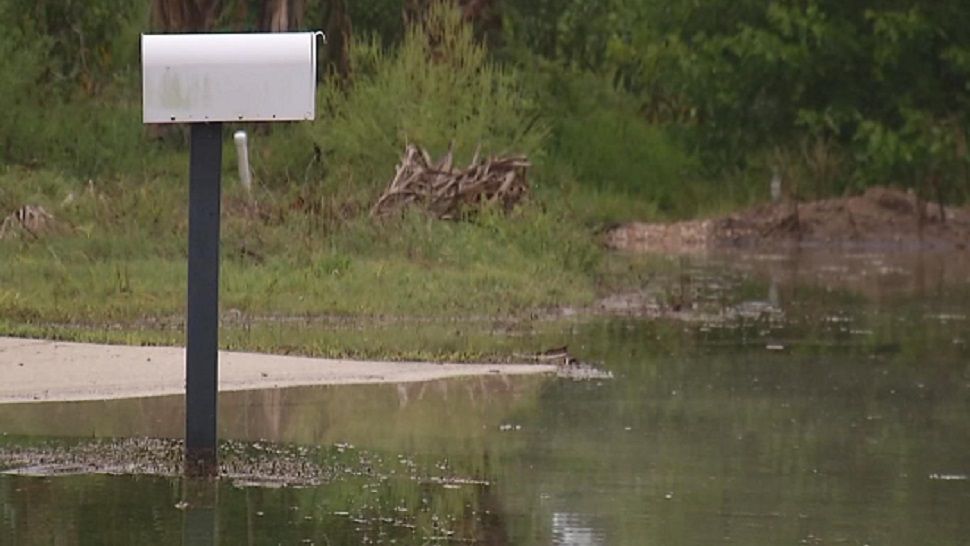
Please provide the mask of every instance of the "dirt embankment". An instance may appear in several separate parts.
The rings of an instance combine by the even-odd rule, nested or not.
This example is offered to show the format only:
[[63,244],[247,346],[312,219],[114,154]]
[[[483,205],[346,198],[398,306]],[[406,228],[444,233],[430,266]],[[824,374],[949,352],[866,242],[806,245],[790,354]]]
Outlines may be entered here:
[[921,203],[911,194],[897,190],[875,187],[858,196],[836,198],[804,203],[787,202],[761,205],[724,217],[664,224],[633,222],[611,230],[607,235],[606,243],[610,248],[649,252],[684,253],[735,248],[758,248],[812,246],[887,249],[907,249],[966,250],[970,245],[970,208],[941,207],[937,204]]

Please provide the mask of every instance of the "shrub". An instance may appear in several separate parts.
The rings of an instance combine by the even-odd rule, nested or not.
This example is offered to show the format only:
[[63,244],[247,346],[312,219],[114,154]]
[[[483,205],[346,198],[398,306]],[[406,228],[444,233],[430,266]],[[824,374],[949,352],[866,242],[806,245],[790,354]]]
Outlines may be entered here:
[[135,2],[124,2],[119,7],[103,1],[88,3],[34,3],[18,0],[0,5],[0,88],[0,164],[55,167],[84,176],[129,170],[142,165],[150,147],[142,137],[137,66],[137,41],[147,10]]
[[600,76],[576,70],[555,67],[547,70],[541,85],[547,91],[545,115],[550,120],[551,130],[547,162],[570,172],[583,190],[600,194],[612,194],[649,202],[661,212],[672,214],[693,213],[696,200],[690,196],[702,190],[692,179],[697,170],[696,161],[663,126],[649,123],[640,113],[635,99]]
[[495,65],[488,60],[485,48],[473,38],[472,30],[463,22],[458,10],[445,2],[432,6],[425,23],[410,27],[401,46],[393,53],[385,53],[375,40],[355,42],[352,47],[356,81],[347,92],[331,81],[321,89],[322,119],[311,126],[311,136],[322,152],[329,190],[371,201],[393,174],[393,169],[407,142],[419,144],[436,156],[453,147],[458,164],[469,161],[479,145],[483,154],[515,152],[534,156],[539,153],[544,134],[540,126],[529,121],[535,119],[532,104],[523,94],[515,73]]
[[36,89],[36,85],[45,69],[42,41],[31,42],[19,28],[11,28],[0,33],[0,162],[6,163],[15,157],[22,157],[41,140],[33,130],[35,121],[31,118],[40,111]]

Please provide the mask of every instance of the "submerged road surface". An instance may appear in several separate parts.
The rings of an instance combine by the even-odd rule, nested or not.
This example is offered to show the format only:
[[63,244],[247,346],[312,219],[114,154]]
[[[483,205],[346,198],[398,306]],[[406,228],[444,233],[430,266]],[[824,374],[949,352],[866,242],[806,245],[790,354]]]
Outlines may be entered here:
[[[183,394],[185,386],[185,350],[179,347],[136,347],[0,337],[0,403],[99,400]],[[556,372],[556,366],[531,364],[459,364],[447,363],[356,361],[220,351],[219,391],[229,391],[318,385],[415,382],[455,377],[496,374],[535,374]]]

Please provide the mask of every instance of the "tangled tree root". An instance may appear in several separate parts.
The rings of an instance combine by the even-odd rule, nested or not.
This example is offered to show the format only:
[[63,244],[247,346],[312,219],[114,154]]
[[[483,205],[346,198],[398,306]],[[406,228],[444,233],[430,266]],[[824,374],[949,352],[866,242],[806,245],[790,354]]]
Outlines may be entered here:
[[392,180],[371,211],[372,217],[380,217],[413,205],[420,206],[438,219],[456,219],[469,210],[496,204],[509,211],[528,194],[527,170],[531,165],[525,156],[492,157],[481,159],[477,151],[468,168],[460,169],[453,167],[453,155],[451,151],[434,164],[428,152],[413,145],[408,145]]

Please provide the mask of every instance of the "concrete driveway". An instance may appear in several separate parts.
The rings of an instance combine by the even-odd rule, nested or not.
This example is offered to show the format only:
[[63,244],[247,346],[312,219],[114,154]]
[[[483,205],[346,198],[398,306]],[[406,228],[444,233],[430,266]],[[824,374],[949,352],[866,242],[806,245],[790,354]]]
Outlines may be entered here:
[[[184,365],[185,351],[179,347],[136,347],[0,337],[0,403],[97,400],[183,394],[185,383]],[[414,382],[465,376],[496,374],[531,374],[554,373],[557,366],[530,364],[465,364],[414,362],[355,361],[220,351],[219,391],[232,391],[317,385]]]

